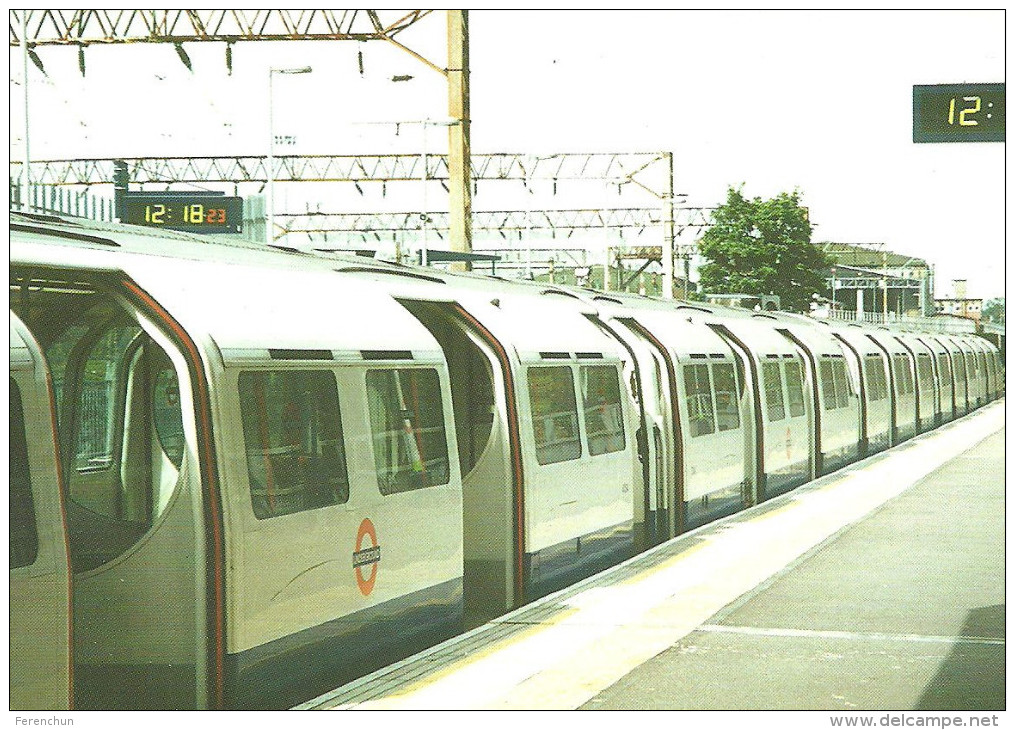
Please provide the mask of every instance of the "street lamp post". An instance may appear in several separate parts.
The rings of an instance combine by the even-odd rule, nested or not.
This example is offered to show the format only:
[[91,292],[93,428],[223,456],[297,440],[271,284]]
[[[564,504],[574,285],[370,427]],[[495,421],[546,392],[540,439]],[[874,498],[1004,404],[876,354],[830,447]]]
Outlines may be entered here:
[[282,69],[270,68],[268,76],[268,120],[269,142],[267,160],[267,181],[266,190],[267,194],[266,209],[266,242],[270,244],[274,241],[274,146],[273,99],[273,78],[275,74],[293,75],[310,73],[313,69],[307,65],[306,67]]

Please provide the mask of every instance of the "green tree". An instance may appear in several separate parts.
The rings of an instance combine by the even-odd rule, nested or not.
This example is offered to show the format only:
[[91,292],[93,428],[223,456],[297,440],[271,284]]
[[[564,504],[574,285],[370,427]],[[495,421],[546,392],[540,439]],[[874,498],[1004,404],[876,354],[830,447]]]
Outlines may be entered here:
[[826,274],[831,262],[822,251],[811,243],[811,228],[806,209],[800,206],[799,192],[782,193],[770,200],[744,198],[741,189],[728,189],[727,202],[714,211],[711,225],[699,241],[699,250],[706,263],[699,269],[702,290],[711,293],[762,295],[773,294],[780,296],[782,310],[807,312],[814,294],[828,296]]
[[982,318],[988,322],[1001,325],[1005,325],[1005,297],[991,299],[985,302],[982,312]]

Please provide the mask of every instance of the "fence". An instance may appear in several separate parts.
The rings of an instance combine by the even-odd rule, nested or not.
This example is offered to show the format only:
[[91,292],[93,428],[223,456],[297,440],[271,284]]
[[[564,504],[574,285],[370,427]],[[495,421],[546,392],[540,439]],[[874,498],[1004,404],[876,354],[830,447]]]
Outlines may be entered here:
[[9,210],[29,213],[60,214],[108,222],[115,222],[114,204],[112,199],[94,196],[86,190],[79,191],[52,185],[30,185],[26,191],[22,185],[10,180]]
[[826,319],[848,322],[856,322],[873,325],[884,325],[906,331],[935,332],[945,334],[969,334],[977,332],[977,324],[974,320],[960,317],[921,317],[896,314],[889,312],[887,318],[880,312],[858,312],[837,310],[828,313]]

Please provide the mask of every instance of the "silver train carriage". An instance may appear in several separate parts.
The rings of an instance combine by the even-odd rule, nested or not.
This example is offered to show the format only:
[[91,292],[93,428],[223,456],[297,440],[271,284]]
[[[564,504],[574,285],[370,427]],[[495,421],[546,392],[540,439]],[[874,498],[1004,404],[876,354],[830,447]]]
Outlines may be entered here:
[[905,335],[888,330],[826,324],[794,315],[762,313],[393,265],[368,259],[102,224],[11,214],[11,708],[282,708],[302,701],[581,579],[654,544],[767,499],[981,406],[1001,394],[1001,360],[994,345],[973,336]]

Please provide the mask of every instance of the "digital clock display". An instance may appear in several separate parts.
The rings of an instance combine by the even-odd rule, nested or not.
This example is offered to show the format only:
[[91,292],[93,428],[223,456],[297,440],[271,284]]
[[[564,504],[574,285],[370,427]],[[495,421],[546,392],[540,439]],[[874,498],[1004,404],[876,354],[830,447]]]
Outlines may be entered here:
[[913,86],[913,142],[918,143],[983,142],[1005,142],[1005,83],[1000,83],[977,84],[917,85]]
[[202,195],[128,193],[126,199],[126,216],[125,223],[174,230],[203,233],[239,233],[242,225],[243,201],[241,197]]

